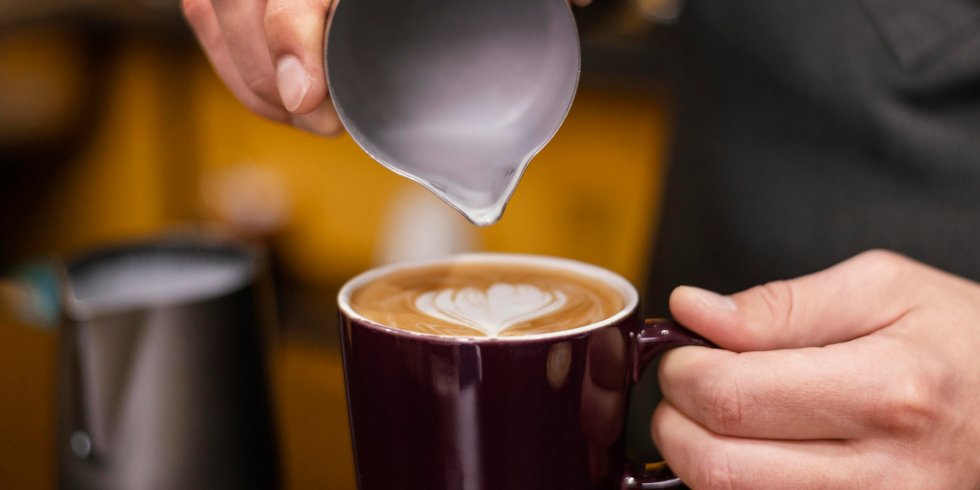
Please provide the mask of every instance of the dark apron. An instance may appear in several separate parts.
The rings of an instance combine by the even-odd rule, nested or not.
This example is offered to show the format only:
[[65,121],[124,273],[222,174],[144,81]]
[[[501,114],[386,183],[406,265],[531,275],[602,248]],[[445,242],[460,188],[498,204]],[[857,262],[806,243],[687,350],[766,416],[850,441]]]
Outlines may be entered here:
[[[673,288],[686,283],[730,294],[766,282],[816,272],[870,248],[886,248],[973,280],[980,280],[980,0],[690,0],[678,31],[683,38],[684,66],[678,68],[678,126],[662,215],[646,289],[646,315],[667,315],[667,298]],[[642,385],[636,391],[631,423],[633,454],[650,458],[649,419],[658,396]]]

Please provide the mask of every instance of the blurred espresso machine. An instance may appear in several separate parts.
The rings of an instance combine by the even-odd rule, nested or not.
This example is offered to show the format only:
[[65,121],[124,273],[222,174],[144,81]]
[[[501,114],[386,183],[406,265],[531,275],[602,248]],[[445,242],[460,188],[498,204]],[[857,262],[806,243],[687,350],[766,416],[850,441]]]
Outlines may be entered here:
[[267,268],[261,251],[245,246],[194,240],[165,240],[121,246],[92,253],[71,262],[64,271],[64,319],[60,338],[58,455],[60,488],[67,490],[234,489],[270,489],[279,487],[278,461],[267,377],[265,343],[272,315]]

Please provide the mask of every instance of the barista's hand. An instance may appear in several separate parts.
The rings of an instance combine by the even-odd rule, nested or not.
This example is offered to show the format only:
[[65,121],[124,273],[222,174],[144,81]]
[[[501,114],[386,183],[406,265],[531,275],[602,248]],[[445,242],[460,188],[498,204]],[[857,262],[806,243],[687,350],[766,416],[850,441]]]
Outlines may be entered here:
[[183,0],[183,10],[188,21],[218,75],[238,99],[254,113],[272,120],[289,124],[313,133],[328,136],[337,136],[343,132],[343,127],[329,98],[323,62],[323,44],[327,19],[335,4],[335,0]]
[[[254,113],[272,120],[289,124],[313,133],[328,136],[338,136],[344,131],[329,96],[323,61],[325,26],[338,0],[183,0],[184,14],[218,75],[238,99]],[[570,0],[574,5],[585,6],[592,0]]]
[[888,252],[874,251],[860,255],[827,270],[790,281],[772,283],[727,297],[688,287],[675,289],[669,304],[676,320],[730,351],[693,347],[677,349],[665,355],[658,374],[666,398],[653,416],[652,435],[672,469],[694,489],[961,489],[980,489],[980,285]]

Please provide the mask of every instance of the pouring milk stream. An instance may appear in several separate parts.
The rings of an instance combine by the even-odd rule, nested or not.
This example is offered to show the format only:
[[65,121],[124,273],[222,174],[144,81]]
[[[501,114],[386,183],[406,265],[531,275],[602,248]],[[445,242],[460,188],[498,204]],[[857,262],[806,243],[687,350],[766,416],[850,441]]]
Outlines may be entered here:
[[530,160],[545,146],[563,122],[576,92],[580,65],[578,33],[566,0],[418,0],[410,2],[391,0],[341,0],[332,16],[326,40],[326,68],[331,98],[346,129],[356,142],[382,165],[425,186],[480,227],[497,223]]

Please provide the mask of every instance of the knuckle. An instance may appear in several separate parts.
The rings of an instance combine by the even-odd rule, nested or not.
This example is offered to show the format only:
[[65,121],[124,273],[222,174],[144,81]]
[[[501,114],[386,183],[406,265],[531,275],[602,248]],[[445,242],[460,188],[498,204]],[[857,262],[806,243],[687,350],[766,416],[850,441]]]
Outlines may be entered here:
[[859,254],[858,257],[871,262],[882,263],[896,263],[905,258],[901,255],[886,249],[871,249]]
[[895,279],[900,273],[910,263],[909,259],[897,253],[881,249],[873,249],[862,253],[855,257],[856,261],[865,267],[873,271],[876,276]]
[[308,0],[304,1],[270,1],[267,5],[264,17],[264,24],[267,29],[283,28],[284,29],[294,28],[300,26],[308,25],[308,19],[315,15],[320,15],[326,12],[330,5],[330,1],[316,0]]
[[742,427],[743,402],[741,398],[737,380],[722,378],[715,378],[706,384],[702,393],[705,425],[713,432],[726,435],[734,435]]
[[936,425],[941,416],[941,396],[935,383],[926,376],[916,373],[906,373],[892,378],[879,396],[872,414],[875,424],[886,431],[900,435],[915,436],[930,432]]
[[181,9],[187,19],[194,20],[203,14],[205,5],[210,0],[181,0]]
[[720,446],[703,451],[698,461],[694,477],[693,486],[699,490],[737,490],[743,488],[737,471],[729,451]]
[[267,8],[264,19],[264,24],[267,29],[279,27],[289,23],[295,15],[296,9],[290,2],[270,2]]

